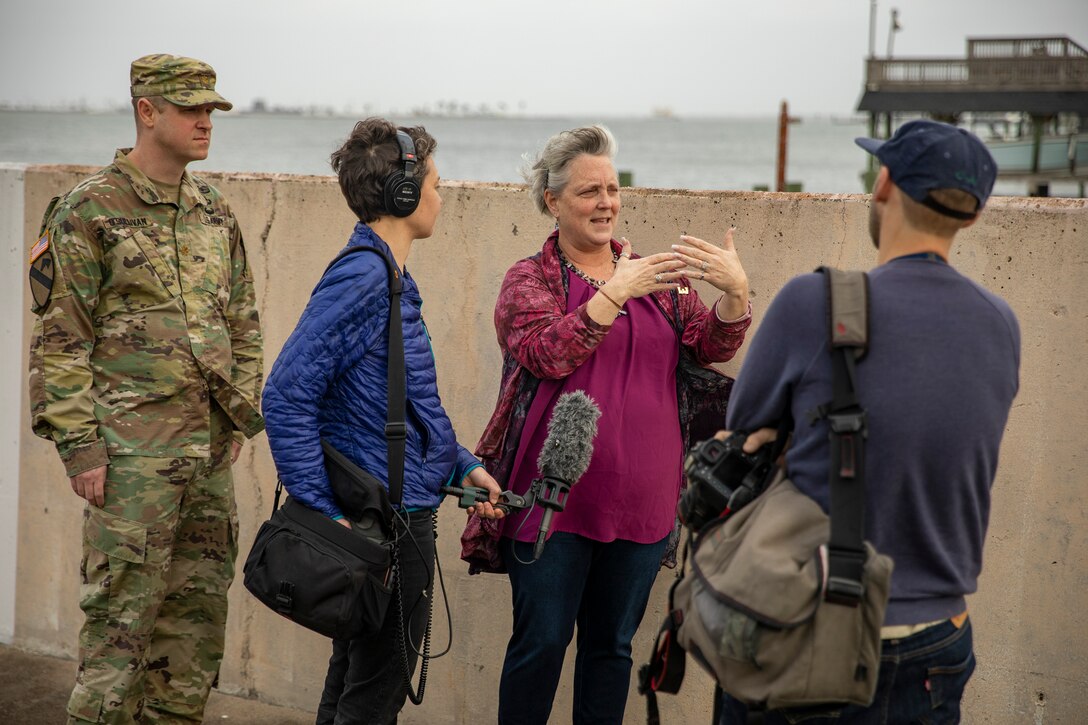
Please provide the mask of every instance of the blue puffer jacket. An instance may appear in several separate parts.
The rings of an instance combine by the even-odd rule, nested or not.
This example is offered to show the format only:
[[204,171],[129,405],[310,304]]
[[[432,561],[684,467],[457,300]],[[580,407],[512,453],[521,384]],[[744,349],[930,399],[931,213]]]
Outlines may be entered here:
[[[343,258],[320,280],[296,327],[274,365],[263,393],[263,410],[270,447],[280,478],[293,498],[334,518],[342,515],[333,498],[323,461],[320,439],[325,438],[359,466],[388,485],[385,435],[388,342],[389,290],[386,267],[374,253],[354,253]],[[440,401],[433,355],[421,313],[422,301],[415,281],[404,273],[401,305],[407,376],[407,434],[403,499],[404,508],[435,508],[441,501],[439,486],[459,480],[480,462],[456,442],[452,425]],[[393,259],[388,246],[366,224],[358,223],[347,246],[367,245],[380,249]]]

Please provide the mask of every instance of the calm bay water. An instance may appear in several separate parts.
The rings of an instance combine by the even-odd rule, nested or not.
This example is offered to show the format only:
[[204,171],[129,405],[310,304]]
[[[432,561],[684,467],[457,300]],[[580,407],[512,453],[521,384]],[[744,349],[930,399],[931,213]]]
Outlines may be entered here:
[[[609,126],[618,139],[617,169],[633,171],[635,186],[700,190],[750,190],[757,185],[774,185],[777,143],[777,119],[565,118],[396,118],[400,124],[423,124],[440,142],[437,159],[443,179],[520,183],[521,154],[539,149],[550,135],[568,128],[600,121]],[[210,158],[190,167],[199,170],[312,174],[331,174],[327,158],[349,133],[356,119],[267,114],[251,115],[233,113],[216,116]],[[112,159],[114,149],[134,143],[132,114],[28,111],[0,111],[0,162],[83,164],[102,167]],[[859,120],[807,118],[789,128],[787,180],[802,183],[804,192],[863,193],[861,174],[866,164],[866,154],[853,143],[853,138],[866,134],[866,125]],[[1027,191],[1022,183],[1000,181],[994,193],[1018,195]]]
[[[579,125],[601,121],[611,128],[620,144],[616,167],[634,172],[634,185],[663,188],[749,190],[756,184],[774,185],[777,119],[425,118],[396,118],[401,124],[423,123],[440,143],[437,158],[443,178],[476,181],[521,182],[518,171],[523,153],[537,150],[552,133]],[[349,133],[355,119],[272,115],[224,114],[216,117],[210,159],[190,167],[199,170],[331,174],[327,157]],[[117,147],[132,145],[134,138],[133,120],[129,113],[83,113],[0,111],[0,161],[106,165]],[[862,192],[860,173],[865,167],[865,155],[851,140],[866,131],[863,123],[807,119],[790,127],[788,180],[802,182],[805,192]]]

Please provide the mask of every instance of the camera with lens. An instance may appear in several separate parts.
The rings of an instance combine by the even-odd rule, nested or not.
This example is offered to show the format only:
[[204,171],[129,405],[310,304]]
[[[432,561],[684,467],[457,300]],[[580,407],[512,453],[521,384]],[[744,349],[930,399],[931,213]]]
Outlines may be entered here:
[[696,444],[688,453],[683,467],[689,484],[678,505],[678,513],[681,521],[693,531],[698,531],[710,521],[727,516],[750,502],[766,488],[775,470],[773,444],[766,444],[752,454],[745,453],[742,448],[748,434],[736,431],[726,440],[710,439]]

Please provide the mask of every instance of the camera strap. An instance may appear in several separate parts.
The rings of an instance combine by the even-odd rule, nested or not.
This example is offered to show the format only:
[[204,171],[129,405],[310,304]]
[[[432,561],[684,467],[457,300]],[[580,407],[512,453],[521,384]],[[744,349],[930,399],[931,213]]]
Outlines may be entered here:
[[867,436],[867,416],[856,395],[856,364],[866,353],[869,339],[868,278],[865,272],[821,268],[827,282],[830,351],[832,356],[832,401],[812,417],[826,417],[829,424],[830,456],[829,476],[830,492],[830,536],[828,556],[828,582],[825,596],[826,602],[857,607],[863,596],[863,571],[866,555],[863,541],[865,502],[865,440]]
[[[674,607],[674,595],[677,587],[685,575],[688,555],[692,540],[692,532],[688,531],[684,545],[684,550],[679,558],[680,569],[668,591],[668,612],[655,638],[650,662],[641,665],[638,671],[638,692],[646,697],[647,707],[647,725],[660,725],[660,716],[656,693],[678,694],[684,678],[686,667],[686,650],[677,642],[678,631],[683,622],[683,611]],[[716,693],[716,697],[720,700],[720,693]]]

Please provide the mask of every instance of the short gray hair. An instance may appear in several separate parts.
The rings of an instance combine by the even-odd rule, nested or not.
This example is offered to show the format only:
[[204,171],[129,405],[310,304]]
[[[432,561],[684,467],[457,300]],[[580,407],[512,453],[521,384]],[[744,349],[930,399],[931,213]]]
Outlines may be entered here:
[[617,150],[615,138],[607,128],[600,124],[562,131],[548,139],[543,150],[535,157],[525,154],[522,175],[530,186],[531,199],[541,213],[547,213],[548,209],[544,195],[546,189],[558,197],[569,181],[569,167],[571,162],[580,155],[603,156],[613,161]]

